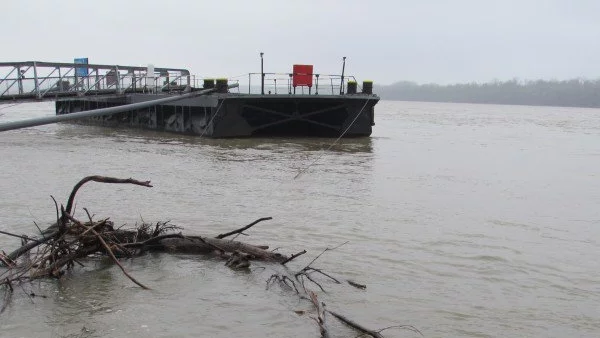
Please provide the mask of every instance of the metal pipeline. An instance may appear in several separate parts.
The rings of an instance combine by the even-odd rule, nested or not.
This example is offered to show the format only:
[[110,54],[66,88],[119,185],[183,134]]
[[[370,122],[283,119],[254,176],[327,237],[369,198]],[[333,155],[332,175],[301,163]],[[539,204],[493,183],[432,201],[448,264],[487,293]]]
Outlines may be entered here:
[[[99,116],[110,115],[127,111],[150,107],[161,104],[208,94],[214,92],[217,88],[212,88],[188,93],[159,99],[136,103],[118,106],[67,114],[37,118],[0,124],[0,132],[25,128],[49,124]],[[228,85],[229,89],[238,87],[237,83]]]

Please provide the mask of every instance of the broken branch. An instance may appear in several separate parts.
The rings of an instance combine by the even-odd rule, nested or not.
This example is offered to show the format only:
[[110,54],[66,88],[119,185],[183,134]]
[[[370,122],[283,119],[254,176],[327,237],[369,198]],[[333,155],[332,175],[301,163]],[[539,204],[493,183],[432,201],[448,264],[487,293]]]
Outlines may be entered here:
[[269,220],[273,219],[271,218],[273,217],[264,217],[266,218],[262,218],[258,219],[251,223],[243,227],[227,233],[216,236],[217,239],[221,239],[225,238],[234,234],[241,233],[246,230],[258,223],[262,221]]
[[302,251],[292,255],[291,257],[281,263],[283,265],[304,254],[308,251],[304,250]]
[[335,312],[328,310],[324,310],[329,313],[344,323],[353,328],[360,331],[365,334],[370,336],[374,338],[385,338],[379,332],[372,330],[369,329],[353,321],[342,315]]
[[128,184],[133,184],[148,187],[152,187],[151,182],[149,181],[141,181],[130,178],[126,179],[121,179],[110,177],[95,175],[86,177],[79,181],[74,187],[70,195],[67,203],[66,212],[69,214],[71,214],[73,202],[76,194],[79,189],[86,183],[92,181],[103,183]]
[[355,282],[351,280],[347,280],[348,284],[354,287],[361,289],[366,289],[366,285]]
[[40,244],[41,244],[41,242],[33,238],[31,238],[27,236],[14,234],[12,233],[0,230],[0,234],[4,234],[10,236],[22,239],[27,241],[29,240],[37,242]]

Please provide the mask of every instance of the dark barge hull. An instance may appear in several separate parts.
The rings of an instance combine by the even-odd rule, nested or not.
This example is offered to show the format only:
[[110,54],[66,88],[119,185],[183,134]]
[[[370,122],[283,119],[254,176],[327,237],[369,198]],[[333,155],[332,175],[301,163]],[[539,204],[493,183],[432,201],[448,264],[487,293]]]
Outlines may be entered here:
[[[379,96],[368,94],[329,95],[263,95],[222,93],[195,97],[148,108],[89,119],[86,122],[108,126],[125,126],[204,136],[216,138],[264,136],[304,136],[331,137],[363,137],[371,135],[374,122],[374,107],[379,100]],[[90,97],[63,99],[56,101],[56,114],[58,115],[147,101],[167,96],[170,94],[141,94],[133,93],[115,97]]]

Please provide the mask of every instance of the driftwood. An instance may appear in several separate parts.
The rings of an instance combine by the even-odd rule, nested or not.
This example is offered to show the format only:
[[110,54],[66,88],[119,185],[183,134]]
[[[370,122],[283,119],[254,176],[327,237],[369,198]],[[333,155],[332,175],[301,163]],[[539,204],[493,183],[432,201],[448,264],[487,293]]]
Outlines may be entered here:
[[[272,219],[270,217],[262,218],[241,228],[216,237],[195,235],[184,235],[180,233],[168,233],[181,229],[166,222],[159,222],[155,225],[143,224],[135,229],[115,229],[112,222],[107,219],[94,221],[86,208],[88,220],[84,222],[75,218],[72,214],[76,193],[87,182],[131,184],[152,188],[150,181],[141,181],[133,179],[122,179],[100,176],[90,176],[84,178],[75,185],[68,199],[66,208],[60,207],[60,213],[57,206],[57,221],[41,232],[42,236],[34,237],[19,235],[4,231],[0,233],[19,238],[23,241],[22,246],[7,255],[0,253],[0,264],[7,268],[0,276],[0,286],[10,287],[15,282],[45,277],[61,277],[67,269],[73,268],[78,260],[86,258],[89,254],[106,254],[117,264],[124,274],[140,287],[149,288],[128,273],[116,257],[139,255],[147,251],[157,251],[199,254],[216,254],[228,260],[228,266],[235,268],[248,267],[251,260],[261,260],[281,263],[289,259],[286,255],[266,250],[268,246],[257,246],[223,238],[235,234],[239,234],[261,221]],[[16,263],[20,257],[27,257],[22,263]]]
[[411,325],[397,325],[391,326],[381,329],[373,330],[369,329],[358,323],[350,319],[345,316],[330,310],[324,310],[328,313],[332,315],[339,320],[349,326],[361,332],[362,332],[361,336],[370,336],[374,338],[385,338],[381,333],[382,331],[394,328],[397,328],[411,331],[417,333],[422,336],[424,336],[420,330]]
[[361,284],[351,280],[347,280],[348,284],[356,288],[361,289],[366,289],[367,286],[363,284]]
[[[3,303],[0,307],[0,314],[4,311],[14,292],[14,285],[40,278],[59,278],[68,270],[90,255],[107,255],[132,282],[145,289],[150,288],[129,274],[119,261],[119,257],[135,257],[150,251],[207,255],[215,255],[224,259],[226,266],[235,269],[248,269],[253,261],[263,261],[267,263],[275,263],[283,272],[273,274],[267,281],[267,289],[276,283],[283,289],[294,292],[300,298],[311,302],[316,312],[313,319],[318,323],[320,337],[329,337],[330,333],[326,325],[326,314],[328,313],[364,334],[377,338],[383,337],[380,332],[392,328],[404,328],[420,333],[416,328],[408,325],[391,326],[380,330],[370,330],[335,312],[327,310],[324,302],[319,301],[317,293],[307,288],[306,283],[310,282],[325,292],[322,282],[316,280],[318,276],[336,284],[341,284],[340,280],[331,274],[313,266],[316,260],[328,251],[334,250],[347,243],[343,243],[333,248],[326,248],[299,271],[292,273],[286,264],[305,254],[306,249],[289,256],[268,249],[266,245],[254,245],[225,238],[234,235],[247,235],[243,232],[262,221],[268,220],[272,217],[264,217],[238,229],[215,236],[193,235],[182,234],[180,227],[171,224],[167,221],[150,224],[144,223],[132,229],[115,228],[113,223],[108,219],[94,220],[89,211],[84,208],[88,218],[85,222],[73,217],[73,207],[77,191],[88,182],[122,184],[132,184],[152,188],[150,181],[141,181],[133,179],[122,179],[100,176],[90,176],[84,178],[75,185],[68,199],[66,208],[59,205],[53,197],[56,208],[56,222],[44,230],[38,229],[41,236],[33,237],[15,234],[0,230],[0,234],[16,237],[22,241],[20,247],[8,254],[0,251],[0,280],[0,287],[4,287]],[[365,290],[365,285],[348,280],[349,285]],[[306,311],[295,311],[300,315]]]
[[271,217],[264,217],[266,218],[261,218],[239,229],[223,234],[216,236],[217,239],[222,239],[226,237],[230,236],[234,234],[242,234],[243,232],[261,221],[270,220],[273,218]]
[[370,336],[374,338],[383,338],[383,336],[380,332],[372,330],[369,329],[351,320],[344,316],[332,311],[326,310],[329,313],[344,323],[357,330],[362,332],[362,333]]
[[[382,329],[372,330],[336,312],[328,310],[325,303],[318,299],[317,293],[307,287],[306,280],[317,286],[325,293],[325,290],[321,283],[312,275],[319,275],[336,284],[342,284],[339,280],[321,269],[313,267],[313,264],[325,253],[336,249],[348,243],[349,242],[345,242],[333,248],[326,248],[299,271],[292,274],[301,287],[301,289],[297,288],[292,278],[285,274],[273,274],[267,281],[267,289],[278,281],[281,288],[285,290],[295,290],[297,295],[304,300],[309,300],[312,304],[316,312],[314,317],[310,316],[317,323],[321,338],[329,337],[329,331],[326,325],[326,314],[330,314],[345,324],[361,333],[358,337],[363,336],[368,336],[376,338],[383,338],[382,332],[389,329],[395,328],[407,330],[423,335],[418,329],[410,325],[399,325],[389,326]],[[366,289],[366,285],[349,280],[347,280],[348,284],[356,288],[362,289]],[[299,315],[303,315],[306,311],[300,310],[293,311]],[[290,257],[290,260],[306,252],[304,251]],[[282,264],[286,264],[285,260]]]

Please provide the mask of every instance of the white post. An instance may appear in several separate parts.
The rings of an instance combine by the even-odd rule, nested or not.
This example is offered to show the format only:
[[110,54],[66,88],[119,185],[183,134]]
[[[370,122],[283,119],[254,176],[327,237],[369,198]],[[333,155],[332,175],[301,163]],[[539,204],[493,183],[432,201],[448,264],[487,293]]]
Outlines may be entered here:
[[155,84],[154,69],[154,65],[152,64],[148,64],[146,78],[147,76],[146,82],[147,86],[151,92],[154,92],[155,90]]

